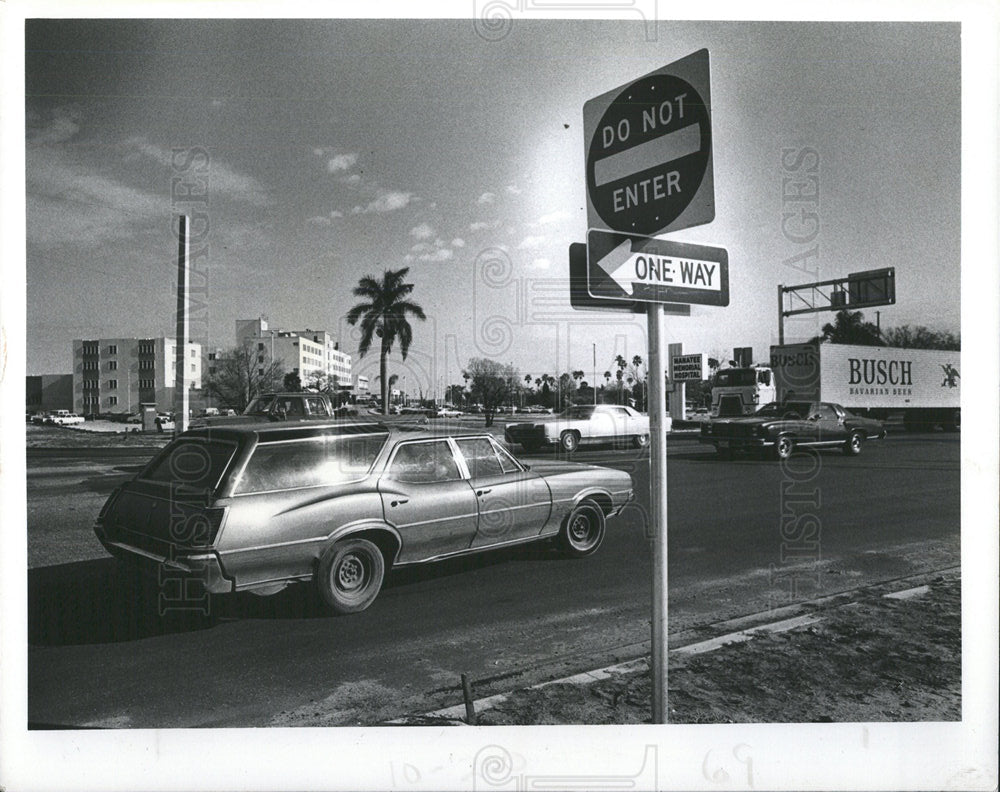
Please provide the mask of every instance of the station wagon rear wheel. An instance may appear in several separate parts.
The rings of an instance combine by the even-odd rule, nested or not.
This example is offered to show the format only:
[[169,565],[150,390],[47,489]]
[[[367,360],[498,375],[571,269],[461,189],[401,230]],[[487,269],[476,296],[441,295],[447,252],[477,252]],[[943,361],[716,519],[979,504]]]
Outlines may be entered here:
[[363,538],[354,538],[340,541],[330,547],[321,558],[316,578],[318,590],[326,605],[335,613],[348,614],[362,611],[371,605],[380,591],[384,576],[385,564],[381,551],[375,544]]
[[792,454],[794,447],[794,443],[791,437],[785,435],[780,437],[779,437],[776,443],[774,452],[777,459],[782,460],[787,460]]
[[848,440],[845,444],[844,449],[845,454],[852,456],[858,455],[861,451],[864,438],[860,432],[853,432]]
[[572,511],[565,521],[559,536],[559,543],[564,553],[571,557],[585,557],[596,551],[603,541],[605,533],[605,517],[603,511],[597,503],[589,499],[585,499]]

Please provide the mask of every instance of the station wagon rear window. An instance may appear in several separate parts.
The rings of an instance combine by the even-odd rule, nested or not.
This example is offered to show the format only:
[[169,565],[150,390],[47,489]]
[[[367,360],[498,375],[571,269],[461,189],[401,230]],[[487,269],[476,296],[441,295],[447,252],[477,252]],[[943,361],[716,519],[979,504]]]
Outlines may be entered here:
[[236,443],[213,439],[184,438],[175,441],[166,448],[164,454],[155,458],[139,476],[141,480],[185,485],[198,488],[212,489],[218,484],[237,448]]
[[386,440],[386,434],[380,433],[371,435],[326,435],[302,440],[262,443],[257,446],[243,472],[234,494],[239,494],[330,485],[356,480],[366,475]]

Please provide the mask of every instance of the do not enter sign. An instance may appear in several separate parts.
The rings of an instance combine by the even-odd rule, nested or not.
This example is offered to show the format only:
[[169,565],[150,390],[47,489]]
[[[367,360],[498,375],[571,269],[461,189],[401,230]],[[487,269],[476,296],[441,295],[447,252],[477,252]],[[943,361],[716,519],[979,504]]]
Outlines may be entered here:
[[713,221],[714,217],[714,195],[709,84],[709,56],[706,48],[637,80],[585,103],[584,113],[589,228],[652,236]]

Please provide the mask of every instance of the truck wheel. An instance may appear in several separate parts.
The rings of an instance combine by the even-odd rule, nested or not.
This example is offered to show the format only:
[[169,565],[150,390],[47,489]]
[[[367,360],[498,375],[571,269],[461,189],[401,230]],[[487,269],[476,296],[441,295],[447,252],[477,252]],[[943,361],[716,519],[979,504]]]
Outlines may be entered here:
[[943,422],[943,427],[946,432],[956,432],[960,431],[961,419],[961,415],[960,410],[954,410],[947,413]]
[[844,447],[845,454],[849,456],[855,456],[860,454],[864,438],[861,432],[853,432],[850,436]]
[[794,447],[794,443],[791,437],[785,435],[778,438],[774,448],[774,455],[779,460],[787,460],[792,454]]
[[316,576],[317,589],[325,603],[332,612],[339,614],[349,614],[362,611],[371,605],[379,593],[384,577],[385,563],[381,552],[375,544],[363,538],[349,538],[338,542],[327,549],[320,561]]
[[566,430],[560,436],[560,447],[568,453],[572,453],[579,447],[580,437],[576,431]]
[[565,555],[576,558],[585,557],[595,552],[602,543],[605,533],[605,516],[599,505],[591,499],[584,499],[573,510],[566,519],[559,534],[559,545]]

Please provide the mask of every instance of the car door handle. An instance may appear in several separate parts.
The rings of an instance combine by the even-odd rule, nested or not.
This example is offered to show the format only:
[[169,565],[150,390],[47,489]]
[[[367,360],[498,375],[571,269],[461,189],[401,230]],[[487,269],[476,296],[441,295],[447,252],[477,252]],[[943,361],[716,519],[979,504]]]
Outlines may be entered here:
[[393,507],[404,504],[408,503],[408,499],[400,499],[391,501],[390,506]]
[[476,492],[477,496],[481,496],[489,493],[492,491],[491,488],[487,488],[489,489],[485,489],[477,490]]

